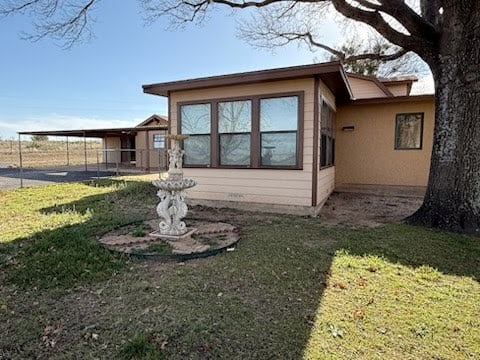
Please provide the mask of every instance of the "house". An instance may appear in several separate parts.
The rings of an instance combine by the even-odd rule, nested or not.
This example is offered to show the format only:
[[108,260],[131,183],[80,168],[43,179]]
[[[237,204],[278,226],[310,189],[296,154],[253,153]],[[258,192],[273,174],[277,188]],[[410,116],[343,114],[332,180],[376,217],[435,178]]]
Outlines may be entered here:
[[108,164],[114,164],[118,163],[122,166],[131,166],[146,169],[164,167],[165,157],[158,152],[165,150],[166,145],[165,141],[168,130],[168,119],[164,116],[154,114],[128,131],[123,131],[119,134],[112,136],[103,137],[103,161]]
[[424,187],[427,182],[433,134],[434,112],[434,95],[409,95],[415,77],[380,79],[346,73],[339,61],[319,64],[282,68],[144,85],[143,92],[168,98],[170,133],[191,135],[184,142],[184,158],[185,176],[195,178],[199,184],[188,192],[192,203],[305,214],[316,214],[336,187],[361,185],[380,186]]

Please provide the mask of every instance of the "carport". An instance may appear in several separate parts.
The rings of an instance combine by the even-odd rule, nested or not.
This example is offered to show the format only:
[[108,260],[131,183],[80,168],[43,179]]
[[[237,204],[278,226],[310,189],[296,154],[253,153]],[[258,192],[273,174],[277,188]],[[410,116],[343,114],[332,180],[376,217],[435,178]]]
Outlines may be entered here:
[[[137,151],[141,153],[146,151],[145,164],[141,167],[148,171],[150,170],[150,133],[154,132],[158,133],[159,131],[163,134],[167,135],[168,126],[163,125],[157,126],[142,126],[119,128],[89,129],[69,130],[28,131],[18,132],[19,168],[20,186],[23,187],[24,159],[24,154],[22,151],[22,136],[31,136],[35,135],[46,136],[65,137],[66,150],[66,165],[70,166],[70,160],[69,139],[73,137],[83,139],[84,172],[88,172],[87,145],[87,138],[102,139],[105,147],[102,150],[102,154],[105,158],[106,168],[108,163],[107,157],[109,152],[116,151],[121,155],[116,156],[116,169],[117,175],[119,170],[119,159],[123,160],[124,155],[134,158]],[[106,148],[106,139],[117,138],[121,145],[119,149],[113,150]],[[135,145],[135,139],[139,133],[144,133],[142,140],[146,149],[138,149]],[[99,172],[99,165],[101,160],[97,151],[96,153],[97,173]]]

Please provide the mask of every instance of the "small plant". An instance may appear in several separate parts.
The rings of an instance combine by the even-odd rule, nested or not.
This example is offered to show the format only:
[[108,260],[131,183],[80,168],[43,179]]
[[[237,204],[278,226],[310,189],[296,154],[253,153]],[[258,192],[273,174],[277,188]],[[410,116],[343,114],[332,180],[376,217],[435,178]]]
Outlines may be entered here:
[[146,231],[144,225],[142,224],[140,225],[138,225],[132,232],[132,236],[137,237],[144,237],[146,235]]
[[151,342],[149,337],[143,333],[142,334],[138,334],[131,338],[121,347],[120,352],[120,357],[124,359],[132,360],[137,359],[165,359],[166,357],[163,351],[155,344]]
[[426,324],[422,323],[415,327],[417,328],[412,329],[412,331],[416,337],[420,337],[421,338],[425,337],[428,333],[428,330]]
[[169,244],[165,243],[161,242],[163,243],[158,243],[149,245],[145,250],[145,252],[152,253],[154,253],[162,255],[168,255],[172,253],[172,250]]

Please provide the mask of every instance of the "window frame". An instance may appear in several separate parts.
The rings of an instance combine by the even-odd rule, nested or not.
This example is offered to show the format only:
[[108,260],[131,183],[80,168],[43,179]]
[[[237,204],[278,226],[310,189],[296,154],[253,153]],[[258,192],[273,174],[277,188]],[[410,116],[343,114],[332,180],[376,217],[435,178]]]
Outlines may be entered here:
[[[319,121],[319,147],[318,166],[319,170],[323,170],[335,166],[335,159],[336,117],[336,110],[327,100],[322,97],[319,102],[320,114],[318,121]],[[323,126],[323,119],[324,107],[324,103],[328,109],[329,108],[332,115],[331,119],[327,118],[326,120],[327,124],[330,119],[331,120],[330,129],[328,126]],[[326,165],[322,165],[322,158],[324,153]],[[324,135],[327,141],[325,142],[321,140]],[[325,143],[325,152],[324,152],[322,150]],[[332,161],[329,165],[330,156]],[[327,128],[326,132],[323,128]]]
[[[424,117],[425,113],[423,112],[410,112],[408,113],[396,113],[395,116],[395,122],[394,143],[394,150],[423,150],[424,121]],[[420,128],[420,142],[419,147],[400,147],[397,145],[398,133],[398,126],[399,116],[403,116],[408,115],[419,115],[421,116],[420,123],[421,121]]]
[[[246,96],[242,96],[219,98],[214,98],[191,101],[183,101],[177,102],[177,133],[182,134],[182,127],[181,108],[186,105],[205,104],[209,103],[211,107],[211,125],[210,140],[211,152],[210,165],[184,165],[185,168],[204,168],[227,169],[256,169],[260,170],[264,169],[279,170],[303,170],[304,104],[304,91],[289,92],[260,94]],[[261,165],[261,141],[260,120],[260,100],[285,97],[294,97],[298,98],[297,130],[296,157],[296,161],[295,165],[287,166],[271,166]],[[251,100],[251,114],[250,150],[250,165],[221,165],[220,160],[220,133],[218,130],[218,103],[222,102],[241,101],[247,100]],[[232,133],[221,133],[224,134],[234,134]]]

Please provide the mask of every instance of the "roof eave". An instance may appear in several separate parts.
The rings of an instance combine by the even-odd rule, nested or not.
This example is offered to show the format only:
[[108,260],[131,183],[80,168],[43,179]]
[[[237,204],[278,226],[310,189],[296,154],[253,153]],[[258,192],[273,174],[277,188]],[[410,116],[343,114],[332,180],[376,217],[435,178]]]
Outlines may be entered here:
[[344,95],[350,98],[352,97],[352,92],[349,85],[343,67],[339,61],[326,63],[274,69],[232,74],[186,80],[152,84],[142,86],[145,93],[167,97],[169,92],[180,91],[203,89],[215,87],[230,86],[244,84],[305,78],[324,75],[330,73],[339,73],[346,91]]

